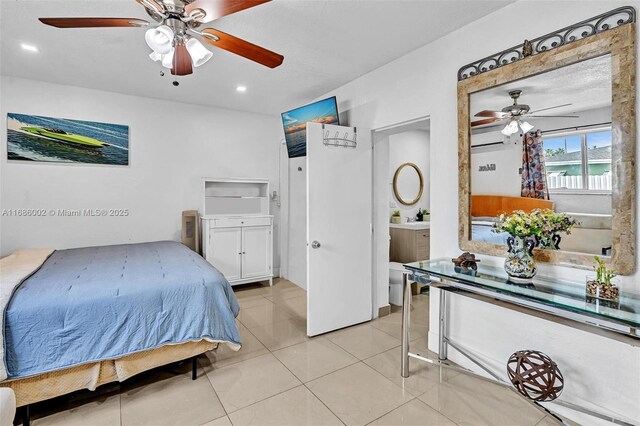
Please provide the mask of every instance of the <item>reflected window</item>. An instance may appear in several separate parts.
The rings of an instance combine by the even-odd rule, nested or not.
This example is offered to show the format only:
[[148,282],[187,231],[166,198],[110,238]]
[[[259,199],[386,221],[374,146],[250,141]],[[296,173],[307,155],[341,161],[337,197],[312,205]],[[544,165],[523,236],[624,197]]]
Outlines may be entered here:
[[611,139],[611,130],[603,132],[594,132],[586,134],[586,155],[588,162],[588,188],[594,190],[604,190],[611,191],[612,187],[612,162]]
[[591,192],[596,191],[610,192],[612,188],[611,163],[611,129],[606,130],[573,132],[543,138],[548,186],[550,191],[561,191],[574,190]]

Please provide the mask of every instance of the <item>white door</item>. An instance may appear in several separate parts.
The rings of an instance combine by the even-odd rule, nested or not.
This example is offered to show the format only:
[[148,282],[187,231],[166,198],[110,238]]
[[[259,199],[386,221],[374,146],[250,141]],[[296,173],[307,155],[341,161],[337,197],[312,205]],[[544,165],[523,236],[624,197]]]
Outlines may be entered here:
[[271,259],[272,255],[271,250],[272,245],[271,240],[271,226],[255,226],[253,227],[244,227],[242,233],[243,260],[242,275],[243,279],[255,277],[262,277],[271,275]]
[[356,148],[330,145],[335,141],[323,142],[323,135],[344,137],[347,132],[347,139],[353,139],[355,128],[307,123],[307,286],[308,307],[307,312],[307,335],[312,336],[370,320],[372,315],[372,149],[370,132],[358,128]]
[[207,260],[224,275],[228,281],[240,280],[242,276],[242,228],[238,227],[230,228],[212,228],[210,231],[210,237]]

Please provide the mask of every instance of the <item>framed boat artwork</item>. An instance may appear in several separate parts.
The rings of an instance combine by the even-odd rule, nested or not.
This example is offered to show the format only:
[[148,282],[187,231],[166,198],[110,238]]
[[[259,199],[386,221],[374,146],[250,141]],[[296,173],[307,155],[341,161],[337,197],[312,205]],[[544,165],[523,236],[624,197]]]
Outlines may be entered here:
[[7,159],[11,161],[74,163],[128,166],[129,162],[129,127],[124,125],[37,116],[11,113],[7,114]]

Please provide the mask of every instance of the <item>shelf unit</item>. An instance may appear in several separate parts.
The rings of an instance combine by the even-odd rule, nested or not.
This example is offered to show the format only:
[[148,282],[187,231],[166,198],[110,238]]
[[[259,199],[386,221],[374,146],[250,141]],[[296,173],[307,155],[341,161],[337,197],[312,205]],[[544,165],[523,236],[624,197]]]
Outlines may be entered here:
[[273,218],[269,213],[269,180],[259,180],[203,179],[203,212],[202,216],[203,242],[203,256],[223,274],[232,285],[263,281],[273,282]]
[[204,179],[203,184],[204,197],[203,210],[203,217],[211,217],[223,215],[269,215],[269,180],[240,180],[218,179]]

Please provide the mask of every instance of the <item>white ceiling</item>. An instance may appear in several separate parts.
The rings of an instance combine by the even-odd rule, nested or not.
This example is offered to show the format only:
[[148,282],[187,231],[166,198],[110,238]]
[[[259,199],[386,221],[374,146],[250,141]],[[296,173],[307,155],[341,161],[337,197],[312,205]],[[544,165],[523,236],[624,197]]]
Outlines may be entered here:
[[[273,70],[213,47],[214,58],[191,76],[181,78],[179,87],[173,87],[171,75],[160,77],[161,66],[147,58],[150,51],[144,41],[144,28],[88,29],[56,29],[39,23],[37,17],[78,17],[101,16],[150,18],[134,0],[90,0],[62,1],[2,0],[0,9],[1,73],[5,75],[156,98],[272,114],[288,110],[319,96],[506,5],[512,1],[358,0],[278,0],[225,17],[208,25],[258,44],[285,55],[284,65]],[[36,44],[40,51],[36,54],[22,51],[20,43]],[[247,85],[248,91],[243,94],[235,92],[236,85]]]
[[[532,112],[538,110],[565,104],[570,105],[541,112],[535,115],[547,116],[556,115],[576,115],[580,116],[582,112],[611,106],[612,94],[611,71],[611,55],[603,56],[580,62],[548,72],[498,86],[471,95],[471,122],[482,119],[472,115],[484,110],[498,110],[513,103],[508,93],[513,90],[522,90],[522,94],[518,100],[519,104],[526,104],[530,106]],[[564,127],[571,126],[575,119],[565,119],[557,118],[558,127]],[[526,119],[535,125],[536,118]]]

